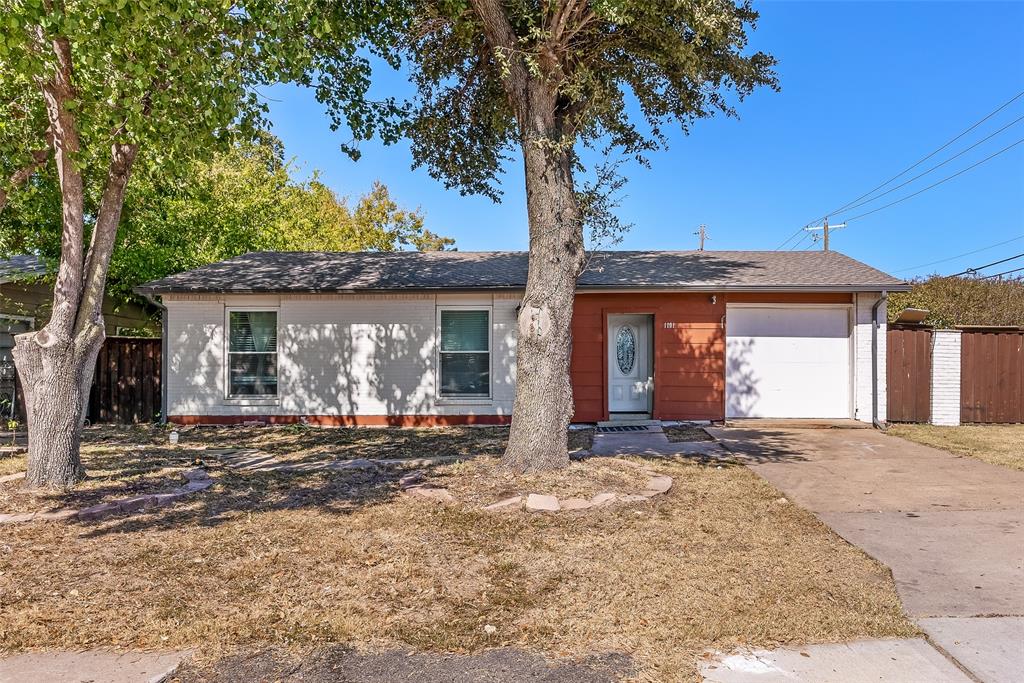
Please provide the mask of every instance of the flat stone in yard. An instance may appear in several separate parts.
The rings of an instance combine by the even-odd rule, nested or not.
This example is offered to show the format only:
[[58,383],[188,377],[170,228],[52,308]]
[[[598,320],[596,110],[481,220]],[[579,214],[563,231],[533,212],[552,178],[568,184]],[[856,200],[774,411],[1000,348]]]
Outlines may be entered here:
[[496,511],[503,510],[520,506],[522,502],[522,495],[516,495],[491,504],[484,507],[483,510],[488,511]]
[[34,519],[37,513],[30,512],[28,513],[14,513],[0,514],[0,524],[9,523],[20,523],[30,521]]
[[557,497],[548,495],[534,494],[530,493],[527,497],[525,506],[527,511],[534,512],[551,511],[549,512],[559,511],[561,507]]
[[410,472],[399,478],[399,488],[406,489],[419,484],[423,482],[425,478],[425,473],[421,470],[415,470],[417,471]]
[[26,472],[20,472],[7,475],[0,477],[0,484],[21,479],[25,477]]
[[646,490],[642,493],[646,496],[650,496],[667,493],[671,488],[674,480],[670,477],[665,475],[658,475],[650,478],[647,483]]
[[368,459],[362,458],[335,462],[331,464],[330,469],[337,470],[349,470],[368,471],[378,469],[377,465]]
[[561,509],[570,511],[577,510],[584,510],[592,507],[595,505],[589,500],[578,498],[569,498],[560,501]]
[[64,509],[56,511],[36,513],[34,520],[53,521],[63,521],[77,516],[79,511],[74,509]]
[[608,504],[616,500],[618,494],[607,492],[596,494],[590,501],[593,506],[597,507]]
[[124,499],[117,501],[121,511],[127,513],[137,512],[149,507],[153,507],[157,504],[153,495],[141,495]]
[[121,509],[116,501],[103,503],[83,509],[78,512],[79,519],[90,521],[102,519],[111,515],[120,513]]

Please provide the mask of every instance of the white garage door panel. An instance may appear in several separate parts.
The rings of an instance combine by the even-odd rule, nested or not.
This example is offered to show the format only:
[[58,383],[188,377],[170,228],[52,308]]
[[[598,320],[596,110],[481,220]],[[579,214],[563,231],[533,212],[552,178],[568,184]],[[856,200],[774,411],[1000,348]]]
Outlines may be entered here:
[[727,317],[726,413],[728,417],[819,418],[850,418],[850,337],[849,314],[846,308],[797,307],[787,308],[749,307],[729,307]]

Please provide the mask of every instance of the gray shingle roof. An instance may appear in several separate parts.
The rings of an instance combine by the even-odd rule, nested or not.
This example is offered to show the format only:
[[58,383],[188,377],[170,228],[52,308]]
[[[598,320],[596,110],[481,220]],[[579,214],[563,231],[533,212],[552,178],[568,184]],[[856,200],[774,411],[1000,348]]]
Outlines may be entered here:
[[47,266],[39,257],[29,254],[15,256],[5,259],[0,259],[0,283],[5,283],[27,278],[33,278],[46,275],[47,271]]
[[[524,252],[449,252],[255,252],[150,282],[136,289],[142,293],[225,292],[229,293],[282,292],[322,292],[420,290],[517,289],[525,287],[528,255]],[[785,289],[802,290],[899,290],[908,288],[904,282],[837,252],[675,251],[596,251],[579,281],[578,289],[660,289],[729,290]]]

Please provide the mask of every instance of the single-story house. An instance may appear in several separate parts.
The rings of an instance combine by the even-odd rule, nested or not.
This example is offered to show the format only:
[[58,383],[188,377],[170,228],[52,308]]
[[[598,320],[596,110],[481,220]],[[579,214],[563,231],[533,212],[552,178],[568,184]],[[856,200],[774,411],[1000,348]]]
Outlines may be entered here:
[[[528,274],[526,252],[433,252],[358,253],[254,252],[148,283],[137,291],[164,304],[166,416],[175,423],[300,422],[329,425],[498,424],[510,421],[515,389],[517,314]],[[885,292],[906,290],[908,284],[837,252],[669,251],[608,251],[595,253],[578,283],[573,320],[571,379],[578,423],[639,416],[676,420],[718,420],[736,417],[885,419]]]

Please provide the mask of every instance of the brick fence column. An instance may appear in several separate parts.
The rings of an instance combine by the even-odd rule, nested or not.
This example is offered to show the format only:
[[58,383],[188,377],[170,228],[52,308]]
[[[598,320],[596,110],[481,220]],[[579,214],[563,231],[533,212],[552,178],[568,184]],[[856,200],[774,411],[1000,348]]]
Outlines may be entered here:
[[935,329],[933,335],[931,394],[931,423],[935,425],[956,426],[960,424],[961,407],[960,403],[961,393],[961,330],[941,330]]

